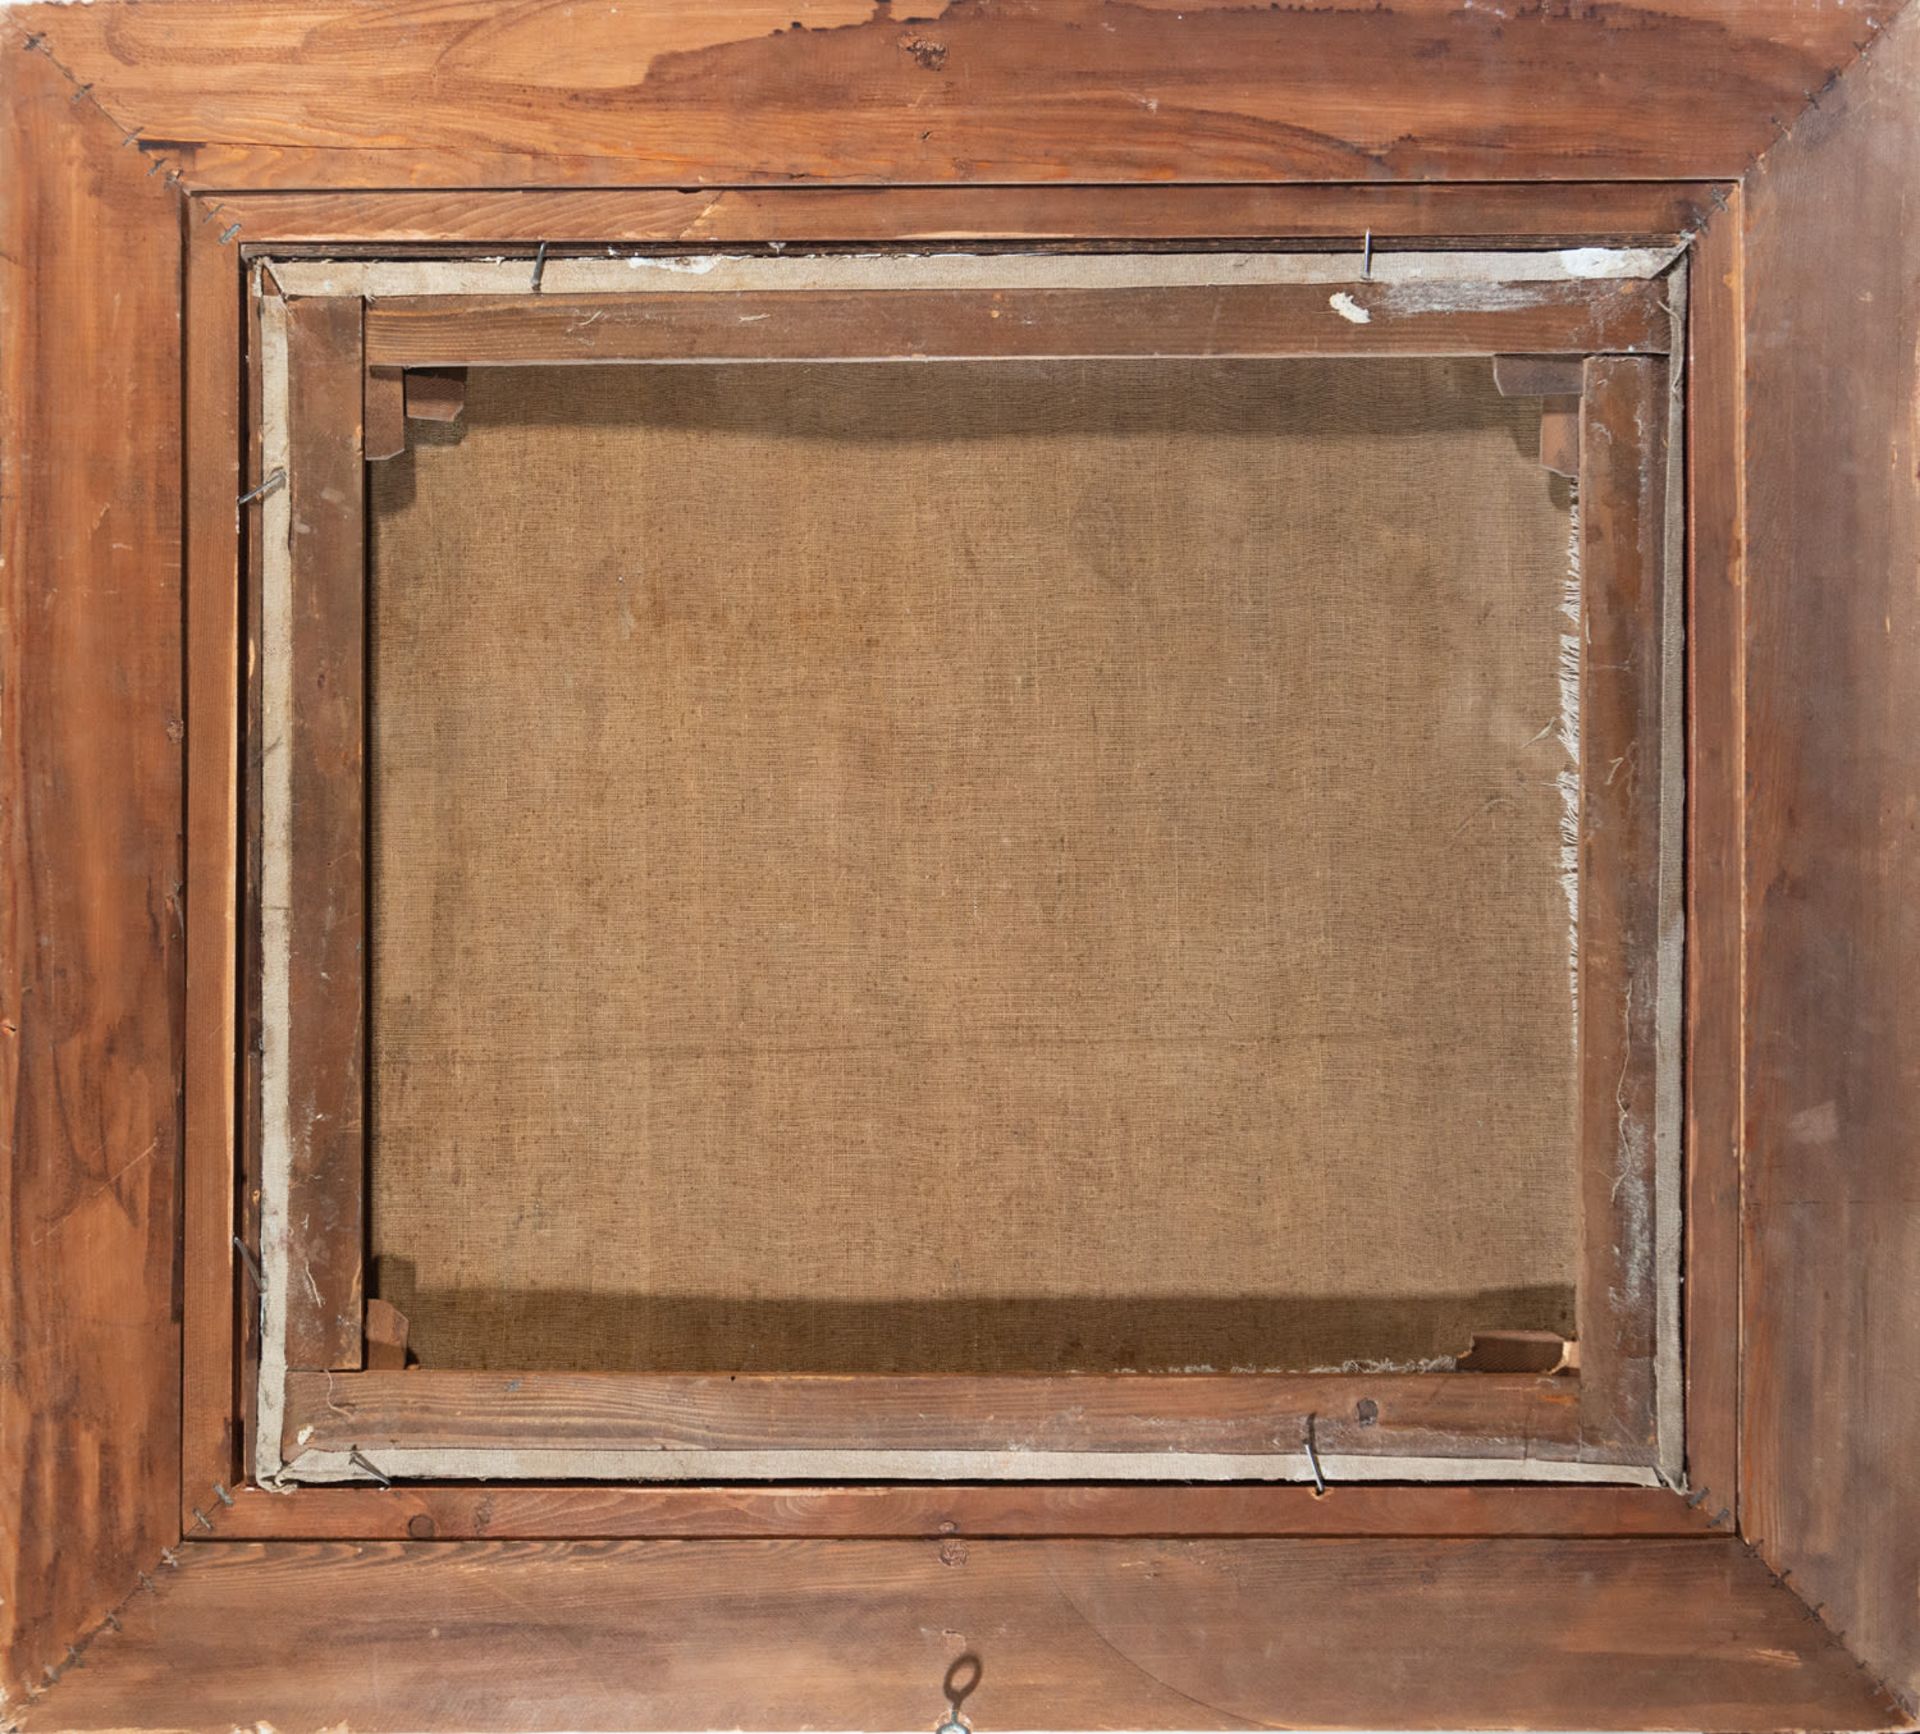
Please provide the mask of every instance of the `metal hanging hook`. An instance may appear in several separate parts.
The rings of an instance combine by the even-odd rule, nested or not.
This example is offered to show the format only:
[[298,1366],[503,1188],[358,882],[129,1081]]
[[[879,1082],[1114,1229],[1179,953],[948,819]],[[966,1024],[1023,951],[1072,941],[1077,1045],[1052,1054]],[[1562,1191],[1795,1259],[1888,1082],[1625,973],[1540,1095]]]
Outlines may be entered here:
[[955,1659],[949,1667],[943,1680],[942,1690],[947,1702],[947,1708],[941,1721],[936,1725],[935,1734],[974,1734],[971,1725],[962,1712],[961,1706],[966,1697],[976,1689],[982,1676],[982,1665],[977,1655],[967,1651]]

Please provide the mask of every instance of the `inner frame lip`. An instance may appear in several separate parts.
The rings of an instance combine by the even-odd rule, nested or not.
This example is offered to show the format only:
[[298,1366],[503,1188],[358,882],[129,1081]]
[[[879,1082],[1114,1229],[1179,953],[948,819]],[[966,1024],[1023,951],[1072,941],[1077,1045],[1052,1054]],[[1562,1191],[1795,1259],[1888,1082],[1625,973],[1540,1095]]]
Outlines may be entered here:
[[[1470,302],[1516,284],[1642,282],[1664,275],[1675,327],[1684,319],[1684,248],[1561,247],[1485,252],[1377,247],[1363,254],[1295,251],[1199,251],[1049,252],[1043,248],[959,253],[903,246],[847,252],[703,253],[682,249],[537,260],[544,281],[535,292],[518,260],[335,260],[258,255],[251,275],[257,299],[266,273],[284,294],[438,297],[491,293],[528,297],[634,291],[696,294],[752,286],[799,292],[836,288],[913,289],[953,271],[975,285],[1016,277],[1011,289],[1165,287],[1168,270],[1185,287],[1279,283],[1352,286],[1369,293],[1409,289],[1429,305]],[[1601,1480],[1677,1486],[1680,1469],[1678,1361],[1678,914],[1670,922],[1672,963],[1661,988],[1672,1030],[1661,1043],[1662,1097],[1675,1105],[1655,1123],[1661,1161],[1653,1208],[1660,1283],[1659,1461],[1655,1466],[1366,1456],[1338,1463],[1342,1479],[1426,1479],[1422,1465],[1440,1469],[1439,1480]],[[284,1341],[276,1342],[273,1303],[287,1276],[285,1240],[267,1232],[275,1202],[267,1185],[262,1209],[267,1321],[258,1385],[257,1471],[261,1480],[377,1480],[366,1463],[283,1462],[271,1414],[284,1404]],[[748,1458],[792,1457],[792,1453],[696,1453],[700,1467],[675,1474],[661,1452],[618,1453],[621,1463],[564,1469],[561,1455],[536,1450],[537,1463],[516,1470],[484,1461],[472,1473],[656,1480],[760,1476]],[[1158,1456],[1140,1464],[1127,1455],[1122,1479],[1309,1480],[1333,1458],[1277,1451],[1250,1466],[1227,1454]],[[997,1474],[984,1453],[946,1453],[927,1478],[1049,1478],[1041,1453],[1022,1450]],[[268,383],[264,393],[263,472],[286,453],[285,405]],[[914,1481],[912,1453],[880,1452],[894,1467],[877,1478]],[[813,1472],[844,1481],[854,1469],[843,1452]],[[1666,498],[1670,545],[1683,501],[1671,486]],[[1669,607],[1678,610],[1677,564],[1667,564]],[[1098,1454],[1108,1479],[1122,1469],[1121,1454]],[[788,1479],[801,1472],[791,1463],[763,1469],[769,1478]],[[459,1467],[420,1468],[422,1476],[460,1478]],[[1682,349],[1678,329],[1667,349],[1677,376]],[[1668,440],[1668,468],[1676,471],[1681,451],[1677,437]],[[271,565],[277,542],[270,530],[263,540]],[[1676,430],[1680,393],[1676,376],[1672,395]],[[274,345],[262,344],[271,374]],[[1662,760],[1678,751],[1667,739]],[[515,1455],[486,1450],[486,1460]]]

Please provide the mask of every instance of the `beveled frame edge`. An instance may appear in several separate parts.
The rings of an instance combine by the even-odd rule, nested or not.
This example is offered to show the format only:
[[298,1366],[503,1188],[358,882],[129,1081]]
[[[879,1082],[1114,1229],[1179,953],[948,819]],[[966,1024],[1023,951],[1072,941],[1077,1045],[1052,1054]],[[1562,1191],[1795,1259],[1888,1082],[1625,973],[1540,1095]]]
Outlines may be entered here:
[[[964,240],[971,248],[1042,241],[1064,248],[1249,241],[1278,229],[1304,236],[1355,237],[1382,208],[1409,240],[1422,244],[1578,242],[1599,228],[1610,243],[1656,245],[1680,241],[1727,196],[1721,182],[1562,184],[1546,198],[1533,186],[1481,185],[997,188],[892,188],[877,202],[874,188],[748,188],[696,195],[668,191],[260,192],[189,197],[196,269],[189,277],[190,329],[205,336],[191,380],[207,405],[220,401],[220,367],[238,367],[242,279],[225,247],[341,253],[410,244],[435,250],[604,236],[646,245],[794,238],[853,245],[910,230],[917,240]],[[369,1533],[401,1534],[409,1518],[373,1490],[305,1489],[297,1497],[241,1492],[238,1509],[224,1505],[244,1450],[224,1416],[205,1417],[190,1388],[182,1533],[205,1534],[209,1514],[218,1533],[303,1534],[315,1527],[307,1512],[324,1496],[335,1512],[351,1500]],[[730,1530],[744,1521],[787,1531],[795,1520],[777,1492],[657,1488],[548,1491],[531,1485],[516,1489],[545,1534],[604,1524],[608,1533],[672,1533],[706,1524],[716,1499]],[[1589,1489],[1502,1488],[1520,1527],[1598,1529],[1645,1520],[1688,1533],[1731,1521],[1729,1511],[1631,1489]],[[222,1316],[229,1293],[241,1322],[240,1363],[258,1321],[249,1279],[227,1260],[233,1212],[218,1208],[198,1226],[209,1256],[189,1265],[207,1273],[213,1293],[190,1273],[186,1301],[190,1341],[214,1344],[212,1389],[233,1388],[247,1417],[253,1409],[231,1334],[202,1327]],[[1236,1522],[1282,1531],[1319,1529],[1324,1511],[1298,1486],[1257,1487]],[[465,1515],[426,1514],[436,1533],[486,1533],[474,1490],[457,1486],[408,1494]],[[233,984],[205,962],[189,972],[189,997],[202,1008],[226,1008]],[[216,575],[203,590],[216,600],[234,588],[217,576],[232,552],[215,532],[196,544],[196,573]],[[204,793],[238,748],[194,735],[209,750],[195,785]],[[1433,1527],[1432,1502],[1388,1499],[1385,1510],[1406,1509],[1409,1529]],[[193,1092],[217,1142],[224,1110],[218,1090]],[[1689,1378],[1711,1351],[1699,1332],[1688,1347]],[[219,1031],[218,1010],[191,1017],[192,1030]],[[809,1490],[805,1497],[830,1514],[834,1490]],[[258,1214],[249,1202],[237,1225],[252,1239]],[[1703,1421],[1689,1401],[1689,1438]],[[257,1075],[235,1086],[242,1095],[257,1089]],[[256,463],[245,477],[250,488],[263,479]],[[766,1515],[741,1518],[742,1502]]]
[[108,1615],[138,1589],[133,1574],[175,1535],[182,1368],[176,1290],[181,1171],[183,648],[179,295],[182,201],[145,181],[138,160],[9,15],[0,14],[0,712],[0,1140],[7,1172],[0,1190],[0,1722],[20,1696],[54,1684]]
[[[198,220],[187,226],[198,239],[194,257],[201,268],[189,274],[190,325],[207,334],[202,357],[232,356],[235,370],[242,323],[234,305],[242,294],[241,265],[227,247],[252,232],[255,247],[287,245],[273,230],[281,223],[320,249],[338,248],[341,237],[324,235],[313,218],[317,208],[336,221],[344,204],[359,222],[376,228],[384,197],[355,194],[343,200],[322,195],[262,195],[255,201],[189,199]],[[182,1491],[183,1530],[188,1536],[256,1530],[262,1533],[305,1533],[314,1522],[286,1508],[325,1491],[331,1513],[358,1493],[371,1533],[399,1533],[392,1500],[374,1490],[308,1489],[293,1497],[245,1493],[237,1486],[237,1443],[223,1426],[202,1424],[198,1458],[205,1471],[187,1470]],[[1727,1515],[1689,1506],[1673,1496],[1632,1489],[1514,1488],[1497,1489],[1498,1498],[1513,1501],[1513,1516],[1499,1522],[1550,1529],[1572,1525],[1601,1532],[1648,1523],[1685,1533],[1703,1532]],[[741,1524],[742,1503],[724,1489],[688,1488],[618,1489],[609,1502],[606,1489],[550,1491],[527,1485],[522,1505],[539,1512],[541,1533],[566,1533],[576,1528],[563,1511],[580,1494],[580,1510],[622,1508],[596,1520],[635,1533],[672,1532],[690,1523],[696,1530],[715,1521],[710,1510],[717,1503],[728,1515],[718,1520],[729,1529]],[[1127,240],[1102,241],[1100,232],[1113,225],[1116,205],[1138,206],[1136,191],[1162,225],[1172,214],[1196,204],[1203,227],[1219,208],[1206,189],[1086,189],[1091,217],[1086,230],[1059,237],[1069,246],[1127,245]],[[218,1213],[199,1224],[200,1239],[216,1256],[205,1268],[217,1274],[214,1294],[190,1278],[187,1298],[188,1320],[210,1321],[222,1310],[222,1296],[229,1293],[246,1330],[254,1321],[249,1282],[231,1262],[223,1274],[219,1264],[231,1239],[232,1214]],[[1369,210],[1368,195],[1351,188],[1234,189],[1235,201],[1261,209],[1271,200],[1291,215],[1317,212],[1310,229],[1346,228]],[[1233,1520],[1266,1529],[1322,1531],[1325,1513],[1307,1502],[1312,1492],[1295,1486],[1247,1489],[1256,1497]],[[914,192],[910,217],[917,233],[944,215],[946,228],[972,236],[979,227],[965,215],[984,198],[1003,203],[1003,190],[944,189]],[[1420,188],[1420,209],[1427,214],[1426,232],[1407,238],[1416,242],[1443,239],[1450,228],[1472,225],[1472,213],[1486,205],[1488,188]],[[1673,239],[1670,231],[1656,226],[1676,211],[1676,196],[1689,209],[1703,201],[1702,190],[1636,186],[1618,190],[1619,197],[1647,211],[1648,232],[1623,235],[1624,241],[1660,244]],[[506,218],[544,210],[553,200],[578,212],[592,233],[604,232],[610,201],[604,193],[581,199],[562,193],[500,195],[490,202]],[[1377,1510],[1391,1514],[1399,1495],[1408,1495],[1409,1529],[1471,1527],[1483,1519],[1434,1516],[1428,1489],[1368,1489]],[[464,1526],[449,1511],[467,1511],[471,1533],[484,1533],[485,1519],[472,1523],[473,1513],[486,1502],[458,1486],[423,1490],[428,1503],[441,1506],[436,1533],[460,1533]],[[669,242],[677,232],[674,209],[658,220],[659,196],[642,192],[631,195],[639,210],[638,220],[616,225],[619,231]],[[835,200],[841,230],[874,232],[873,214],[892,209],[875,188]],[[231,984],[202,967],[188,986],[199,1004],[226,1004]],[[751,211],[782,210],[801,200],[818,209],[812,190],[797,189],[752,194]],[[778,1489],[754,1488],[744,1505],[767,1512],[776,1532],[791,1532],[795,1523],[790,1509],[771,1516]],[[217,529],[201,546],[214,574],[233,563],[236,543],[222,543]],[[1499,188],[1497,219],[1503,229],[1512,226],[1516,209],[1515,188]],[[199,395],[202,409],[220,399],[218,375],[199,367],[193,378],[208,388]],[[1525,208],[1552,220],[1561,209],[1550,194],[1540,198],[1529,188]],[[238,762],[231,743],[217,756],[208,744],[209,760]],[[1482,1506],[1491,1488],[1458,1488]],[[835,1490],[807,1490],[828,1511]],[[1136,1528],[1144,1519],[1135,1515],[1100,1518]],[[196,1092],[197,1101],[217,1103],[217,1092]],[[393,195],[403,207],[418,202],[414,195]],[[256,465],[245,478],[251,486],[262,480]],[[265,221],[246,222],[256,203]],[[1468,222],[1456,225],[1450,213],[1466,212]],[[1391,1524],[1395,1519],[1385,1515],[1366,1519]],[[235,1507],[226,1506],[224,1496],[239,1496]],[[1595,189],[1584,188],[1582,203],[1589,202]],[[229,572],[224,584],[230,591],[236,582]],[[203,1140],[194,1138],[190,1147],[203,1150]],[[1211,1520],[1197,1515],[1187,1520],[1203,1524]],[[224,1375],[237,1384],[237,1368]],[[868,212],[864,222],[849,219]],[[1211,1499],[1218,1490],[1201,1490]],[[1047,1489],[1050,1498],[1064,1490]]]
[[1899,1712],[1737,1540],[1380,1537],[980,1540],[862,1540],[210,1543],[182,1550],[181,1567],[104,1639],[28,1729],[318,1729],[785,1729],[801,1718],[816,1729],[912,1729],[940,1714],[942,1681],[980,1684],[963,1708],[984,1727],[1190,1730],[1229,1727],[1687,1728],[1721,1734],[1891,1727]]

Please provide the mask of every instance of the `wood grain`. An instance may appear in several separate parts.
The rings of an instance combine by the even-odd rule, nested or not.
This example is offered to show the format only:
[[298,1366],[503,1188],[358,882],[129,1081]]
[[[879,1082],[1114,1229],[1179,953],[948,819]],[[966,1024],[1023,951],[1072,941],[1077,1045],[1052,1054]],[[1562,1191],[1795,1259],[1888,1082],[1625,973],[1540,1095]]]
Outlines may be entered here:
[[757,1375],[483,1372],[422,1368],[402,1373],[290,1374],[285,1417],[285,1452],[406,1449],[733,1450],[942,1450],[1298,1452],[1314,1416],[1316,1448],[1324,1454],[1568,1457],[1575,1445],[1578,1380],[1527,1375]]
[[1503,396],[1578,397],[1585,388],[1584,357],[1563,357],[1504,355],[1494,357],[1494,384]]
[[[1548,220],[1536,188],[1473,188],[1472,218],[1427,176],[1742,175],[1758,150],[1737,287],[1750,326],[1744,401],[1696,403],[1702,418],[1746,416],[1755,604],[1747,649],[1745,763],[1708,763],[1693,839],[1711,834],[1713,788],[1752,790],[1749,1068],[1728,1078],[1728,1036],[1701,1020],[1692,1057],[1753,1127],[1743,1463],[1749,1531],[1875,1670],[1916,1691],[1916,1221],[1910,1143],[1916,1081],[1903,989],[1915,974],[1914,751],[1905,700],[1920,673],[1914,506],[1914,17],[1830,91],[1881,8],[1710,0],[1523,11],[1412,0],[1391,10],[981,2],[911,25],[882,9],[778,8],[578,4],[560,29],[560,0],[284,4],[171,0],[143,6],[17,7],[5,25],[0,292],[5,975],[0,977],[0,1120],[10,1137],[0,1401],[0,1631],[9,1687],[45,1678],[177,1529],[176,1094],[181,1085],[179,494],[176,208],[150,164],[219,188],[665,182],[632,238],[868,238],[862,189],[677,189],[711,180],[1326,177],[1361,184],[1407,233],[1524,236]],[[1541,1726],[1869,1727],[1899,1715],[1734,1545],[1473,1542],[978,1546],[947,1562],[932,1543],[580,1549],[197,1547],[25,1715],[29,1726],[309,1724],[636,1725],[924,1724],[950,1634],[991,1639],[989,1683],[967,1709],[1001,1725],[1454,1720]],[[1128,189],[1114,216],[1078,219],[1080,188],[1001,187],[990,216],[922,190],[885,220],[926,234],[1153,233],[1159,189]],[[1273,205],[1294,190],[1203,186],[1180,234],[1357,233],[1358,204]],[[536,207],[509,191],[449,214],[442,193],[383,217],[400,239],[547,239]],[[1637,206],[1564,186],[1569,238],[1647,233]],[[1688,1319],[1696,1417],[1732,1382],[1705,1365],[1702,1290]],[[1712,524],[1694,512],[1697,619],[1738,617],[1703,579]],[[312,233],[357,221],[325,190],[282,220]],[[1728,1195],[1726,1137],[1692,1170],[1693,1203]],[[1695,696],[1739,658],[1702,633]],[[1701,939],[1697,1007],[1732,967]],[[1696,1419],[1697,1465],[1732,1461]],[[1702,857],[1695,910],[1728,858]]]
[[361,1365],[364,1196],[365,956],[364,685],[365,599],[362,428],[361,303],[355,298],[305,298],[288,303],[289,486],[292,517],[290,943],[288,1258],[286,1352],[290,1368],[352,1368]]
[[457,420],[464,409],[466,381],[464,368],[446,369],[415,369],[402,375],[404,411],[405,417],[445,423]]
[[914,1728],[940,1717],[945,1673],[962,1655],[977,1658],[980,1680],[962,1707],[979,1728],[1494,1727],[1777,1731],[1886,1728],[1897,1715],[1838,1646],[1736,1541],[1431,1540],[947,1541],[309,1544],[195,1544],[122,1618],[23,1728],[85,1730],[162,1722],[171,1729],[487,1729]]
[[0,1140],[0,1687],[13,1699],[44,1684],[179,1532],[180,1444],[177,1225],[183,984],[179,233],[176,201],[156,189],[112,129],[11,20],[0,26],[0,573]]
[[246,244],[374,251],[401,245],[476,243],[485,245],[702,243],[727,244],[963,241],[983,245],[1031,242],[1151,244],[1340,239],[1359,247],[1364,236],[1445,239],[1487,247],[1504,241],[1577,245],[1676,242],[1705,218],[1725,189],[1707,182],[1585,182],[1554,185],[1459,183],[1341,185],[924,187],[769,187],[697,192],[660,189],[505,191],[247,193],[221,196],[221,219],[239,223]]
[[314,0],[293,12],[272,0],[169,0],[159,5],[29,9],[31,27],[122,124],[157,142],[202,146],[184,161],[199,186],[613,184],[676,186],[796,181],[997,182],[1692,178],[1740,175],[1871,33],[1874,13],[1802,0],[1626,0],[1609,6],[1472,7],[1445,0],[1256,7],[1223,0],[964,0],[915,17],[861,0],[741,0],[692,8],[667,0],[391,0],[371,19],[355,0]]
[[405,376],[397,370],[368,368],[364,380],[363,429],[364,456],[371,462],[397,456],[406,449]]
[[1742,195],[1737,189],[1693,244],[1689,283],[1687,475],[1689,708],[1687,1156],[1684,1265],[1687,1478],[1708,1516],[1736,1518],[1739,1372],[1742,1005],[1742,871],[1746,794],[1743,775],[1745,568],[1740,516]]
[[365,1363],[370,1370],[403,1370],[407,1364],[408,1342],[408,1321],[395,1307],[375,1297],[366,1303],[365,1322]]
[[1920,737],[1912,718],[1920,671],[1920,149],[1920,14],[1906,13],[1831,100],[1748,181],[1746,216],[1746,490],[1751,580],[1747,655],[1748,927],[1746,1338],[1741,1464],[1744,1530],[1877,1675],[1890,1680],[1920,1717],[1920,1163],[1920,1029],[1912,1011],[1920,967]]
[[238,252],[216,226],[187,222],[185,337],[187,664],[185,1139],[183,1262],[182,1526],[193,1527],[195,1510],[219,1504],[213,1488],[236,1482],[237,1310],[236,1210],[238,1063],[239,738],[241,678],[240,515],[242,437],[241,310],[244,280]]
[[1000,1482],[938,1485],[475,1485],[317,1486],[270,1494],[248,1489],[214,1515],[221,1539],[269,1539],[816,1538],[1001,1538],[1067,1536],[1594,1536],[1710,1535],[1708,1519],[1675,1492],[1643,1487],[1344,1484],[1321,1496],[1311,1486],[1287,1484],[1021,1484]]
[[1579,1308],[1583,1430],[1590,1444],[1644,1463],[1654,1442],[1655,1262],[1654,1196],[1657,961],[1659,942],[1660,755],[1665,384],[1664,363],[1598,356],[1588,361],[1581,405],[1580,484],[1583,640],[1580,684],[1581,838],[1579,925],[1583,1247]]
[[1075,356],[1475,355],[1502,352],[1658,352],[1671,340],[1654,283],[1618,281],[1502,285],[1491,308],[1476,286],[1283,284],[1111,289],[734,291],[651,294],[397,297],[370,304],[366,319],[367,362],[390,367],[804,359],[969,358]]

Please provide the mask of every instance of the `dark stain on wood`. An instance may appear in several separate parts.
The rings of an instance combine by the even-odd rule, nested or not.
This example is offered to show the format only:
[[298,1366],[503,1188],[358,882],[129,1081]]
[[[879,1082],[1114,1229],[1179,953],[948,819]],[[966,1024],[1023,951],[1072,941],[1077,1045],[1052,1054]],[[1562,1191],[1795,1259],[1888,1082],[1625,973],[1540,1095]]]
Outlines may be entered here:
[[480,180],[620,179],[674,185],[783,181],[1313,180],[1522,179],[1740,175],[1872,28],[1848,8],[1757,6],[1722,0],[1494,9],[1412,0],[1392,6],[1127,3],[1123,0],[958,0],[925,18],[855,1],[809,6],[795,31],[790,0],[745,0],[714,13],[639,0],[618,6],[569,6],[550,0],[474,15],[427,0],[396,0],[374,20],[348,0],[322,0],[292,19],[268,0],[224,0],[220,7],[84,7],[44,25],[62,58],[114,113],[137,117],[152,138],[250,153],[318,149],[381,159],[387,186],[413,154],[441,149],[495,158]]

